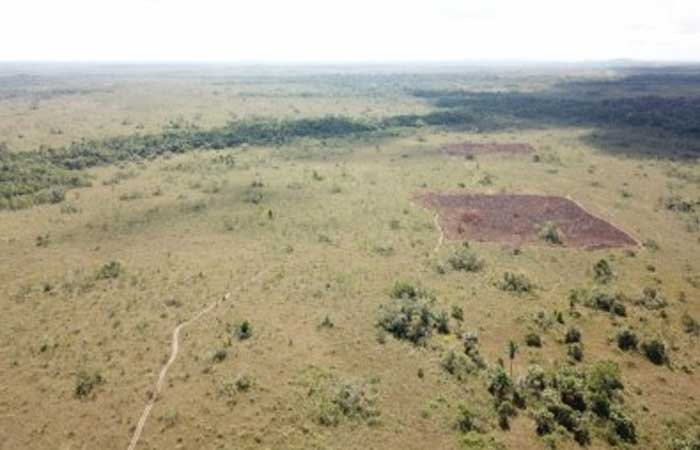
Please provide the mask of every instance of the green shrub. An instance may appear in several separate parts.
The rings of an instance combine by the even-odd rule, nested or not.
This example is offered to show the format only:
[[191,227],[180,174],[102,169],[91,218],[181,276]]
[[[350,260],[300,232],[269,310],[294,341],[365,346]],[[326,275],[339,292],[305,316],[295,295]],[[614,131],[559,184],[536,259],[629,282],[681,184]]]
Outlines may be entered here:
[[435,315],[436,328],[437,332],[441,334],[450,334],[449,316],[444,310]]
[[451,309],[451,315],[455,320],[462,321],[464,320],[464,313],[463,308],[457,305],[453,305]]
[[248,320],[244,320],[239,326],[236,332],[236,335],[239,340],[246,340],[252,337],[253,331],[252,325]]
[[469,248],[461,247],[453,252],[448,259],[447,262],[453,270],[459,271],[474,272],[481,270],[484,264],[482,260]]
[[119,277],[124,273],[124,269],[121,263],[117,261],[111,261],[103,266],[99,269],[96,275],[96,279],[99,280],[115,279]]
[[235,384],[236,388],[239,392],[243,392],[247,391],[251,388],[253,384],[253,380],[250,376],[246,375],[241,375],[236,379]]
[[651,339],[653,340],[645,341],[642,345],[642,350],[646,357],[653,363],[657,365],[661,365],[668,362],[668,357],[667,353],[666,346],[663,342],[657,339]]
[[619,367],[615,362],[609,361],[600,361],[593,365],[589,370],[587,381],[588,388],[591,392],[601,394],[609,398],[613,397],[616,392],[624,389],[621,377],[621,373]]
[[613,276],[612,268],[609,263],[606,259],[601,259],[594,264],[593,268],[595,281],[602,284],[606,284],[612,280]]
[[489,385],[488,390],[496,398],[497,404],[509,397],[513,392],[513,383],[511,379],[505,371],[500,365],[497,365],[495,369],[489,374]]
[[583,299],[584,305],[590,308],[611,313],[611,314],[622,317],[626,317],[626,308],[624,304],[624,297],[618,294],[614,296],[601,292],[591,292],[583,291],[573,291],[570,294],[570,299],[575,298],[577,301]]
[[463,338],[464,348],[464,352],[476,366],[481,369],[486,367],[486,364],[480,354],[478,346],[478,334],[475,332],[466,332]]
[[396,299],[415,299],[419,297],[430,297],[428,293],[424,290],[416,286],[408,281],[400,280],[395,283],[391,293],[392,297]]
[[445,327],[446,314],[437,315],[432,309],[433,298],[428,298],[424,292],[407,283],[397,283],[392,293],[394,298],[392,303],[383,306],[378,323],[380,327],[398,339],[406,340],[421,346],[430,336],[434,328],[441,327],[441,332],[449,332],[449,326]]
[[100,372],[96,371],[91,373],[86,371],[81,370],[78,374],[76,382],[75,391],[75,395],[79,398],[85,398],[89,396],[97,386],[103,384],[105,381]]
[[556,430],[556,423],[555,418],[553,413],[546,408],[539,408],[533,415],[534,420],[536,425],[536,431],[538,435],[543,436],[552,433]]
[[570,357],[575,361],[578,362],[582,361],[584,356],[583,352],[583,348],[582,344],[577,342],[578,343],[573,343],[568,345],[567,354]]
[[540,238],[547,242],[551,244],[557,245],[561,245],[562,241],[555,223],[547,222],[541,229],[539,234]]
[[539,365],[533,365],[528,367],[527,373],[524,382],[527,389],[533,392],[538,393],[542,392],[548,385],[547,378],[544,371]]
[[521,293],[527,293],[533,291],[533,285],[529,279],[523,274],[517,274],[510,272],[505,272],[501,281],[497,285],[500,289],[508,292]]
[[638,304],[639,304],[650,310],[655,310],[662,309],[667,306],[667,302],[659,292],[654,288],[647,287],[643,289],[643,293],[641,299],[638,300]]
[[510,400],[505,400],[500,402],[496,408],[496,412],[498,417],[498,422],[501,429],[506,430],[510,428],[510,418],[516,416],[517,412],[513,404]]
[[581,337],[582,337],[581,333],[579,329],[575,327],[570,327],[567,331],[565,337],[565,343],[569,344],[572,343],[576,343],[581,342]]
[[331,329],[329,328],[334,328],[335,325],[329,315],[326,315],[320,324],[321,329],[322,328],[326,328]]
[[696,335],[700,334],[700,323],[695,319],[686,313],[682,316],[682,320],[683,328],[684,332],[689,334]]
[[482,431],[482,427],[479,419],[477,415],[464,405],[459,405],[459,412],[456,425],[458,430],[463,433],[468,433],[474,431],[478,432]]
[[541,336],[535,333],[528,333],[525,338],[525,342],[527,346],[532,347],[540,348],[542,345]]
[[212,362],[217,363],[223,362],[227,357],[227,351],[224,349],[218,349],[213,353],[212,358]]
[[693,432],[692,430],[689,435],[683,436],[674,436],[671,440],[669,446],[669,450],[700,450],[700,431],[696,430]]
[[610,419],[613,425],[613,429],[619,438],[626,442],[632,443],[636,443],[637,440],[636,435],[636,429],[634,423],[620,411],[613,410],[610,415]]
[[450,350],[442,360],[441,363],[441,367],[447,372],[461,381],[465,380],[471,374],[479,370],[479,367],[469,358],[463,354]]
[[638,345],[638,338],[636,334],[633,330],[627,328],[622,330],[617,334],[616,339],[618,347],[623,351],[636,350]]
[[380,413],[376,406],[376,391],[373,386],[367,384],[362,382],[338,382],[329,388],[330,392],[328,397],[323,399],[320,406],[319,417],[319,422],[325,426],[336,426],[344,419],[365,421],[370,424],[375,423]]
[[587,407],[584,397],[584,380],[581,374],[577,372],[564,369],[559,372],[555,378],[554,385],[558,391],[560,396],[560,401],[574,410],[581,412],[585,411]]

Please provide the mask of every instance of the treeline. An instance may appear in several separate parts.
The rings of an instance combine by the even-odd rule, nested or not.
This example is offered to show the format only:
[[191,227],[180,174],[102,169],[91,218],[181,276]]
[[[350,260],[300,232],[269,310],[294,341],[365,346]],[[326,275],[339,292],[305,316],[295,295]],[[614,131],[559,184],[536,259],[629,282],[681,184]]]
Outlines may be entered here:
[[436,91],[426,90],[414,92],[417,96],[428,99],[440,108],[471,116],[477,122],[499,119],[531,124],[615,127],[635,127],[662,130],[674,136],[700,138],[700,97],[666,97],[650,95],[601,99],[545,93],[529,93],[511,92],[493,93],[458,91]]
[[[235,122],[223,127],[205,130],[192,127],[172,128],[160,134],[142,135],[138,134],[101,140],[85,140],[60,148],[44,148],[30,152],[14,153],[0,147],[0,209],[21,209],[36,204],[63,201],[64,189],[88,185],[89,181],[80,170],[130,160],[150,159],[166,154],[176,154],[198,149],[220,149],[236,147],[244,144],[259,145],[280,145],[298,138],[315,138],[320,139],[370,133],[390,126],[389,122],[371,122],[337,116],[327,116],[322,118],[291,120],[268,120],[260,119]],[[454,114],[447,112],[428,118],[428,123],[455,123]],[[414,126],[418,116],[397,117],[392,126]]]

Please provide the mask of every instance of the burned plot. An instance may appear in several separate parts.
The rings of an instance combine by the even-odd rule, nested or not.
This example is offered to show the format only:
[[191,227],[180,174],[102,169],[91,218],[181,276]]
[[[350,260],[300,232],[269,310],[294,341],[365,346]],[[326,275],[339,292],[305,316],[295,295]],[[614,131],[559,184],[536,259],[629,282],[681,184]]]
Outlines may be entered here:
[[443,232],[450,239],[469,239],[479,241],[501,242],[517,245],[540,242],[568,247],[603,248],[637,245],[637,241],[628,234],[609,223],[590,214],[573,201],[565,198],[553,196],[527,195],[445,194],[423,193],[417,195],[416,199],[425,206],[438,211]]
[[451,143],[446,145],[441,149],[443,153],[456,156],[474,156],[480,154],[505,153],[513,154],[526,153],[530,153],[534,151],[533,147],[529,144],[516,142],[516,143],[482,142],[484,143],[466,141],[465,142]]

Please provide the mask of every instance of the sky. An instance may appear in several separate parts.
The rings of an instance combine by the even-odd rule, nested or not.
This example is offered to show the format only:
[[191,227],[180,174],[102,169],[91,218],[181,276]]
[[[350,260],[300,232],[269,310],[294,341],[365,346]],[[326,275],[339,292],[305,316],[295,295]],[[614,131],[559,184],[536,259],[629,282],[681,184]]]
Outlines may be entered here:
[[61,0],[0,0],[0,61],[209,61],[232,62],[322,62],[483,61],[596,61],[622,58],[667,61],[700,61],[700,0],[342,0]]

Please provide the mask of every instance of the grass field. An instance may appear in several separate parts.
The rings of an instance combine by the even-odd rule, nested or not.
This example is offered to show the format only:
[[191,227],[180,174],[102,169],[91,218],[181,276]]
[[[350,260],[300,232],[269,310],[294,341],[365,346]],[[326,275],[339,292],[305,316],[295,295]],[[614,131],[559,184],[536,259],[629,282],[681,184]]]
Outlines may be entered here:
[[[686,118],[700,116],[700,77],[670,68],[661,76],[651,69],[561,68],[358,67],[354,68],[84,67],[5,66],[0,71],[0,180],[7,204],[0,219],[0,449],[126,449],[162,367],[170,356],[173,329],[213,303],[214,308],[181,329],[178,352],[136,447],[142,449],[268,449],[591,448],[695,449],[700,443],[700,178],[698,132]],[[643,244],[637,246],[594,250],[567,247],[546,241],[520,247],[494,242],[444,240],[433,212],[413,200],[416,192],[436,192],[567,196]],[[253,120],[282,125],[279,142],[247,137],[237,146],[192,146],[188,135]],[[156,151],[117,159],[105,140],[173,131],[187,141],[176,151]],[[439,149],[462,141],[530,144],[533,153],[449,155]],[[294,120],[319,120],[329,115],[368,126],[350,131],[296,131]],[[65,166],[73,141],[92,141],[81,152],[111,157],[80,168]],[[682,103],[685,113],[654,114],[659,104],[673,112]],[[43,190],[57,188],[62,194],[40,201]],[[65,181],[67,176],[80,176],[79,188]],[[503,280],[507,271],[525,283]]]

